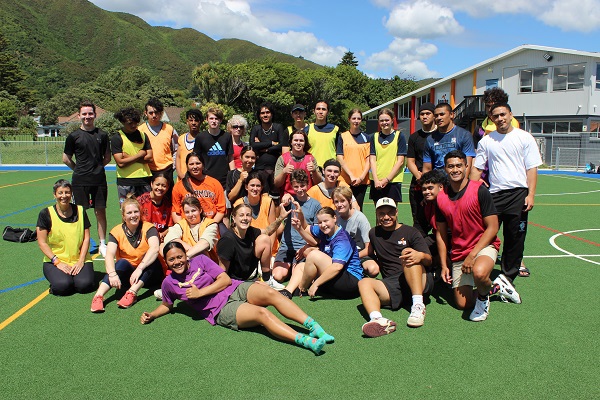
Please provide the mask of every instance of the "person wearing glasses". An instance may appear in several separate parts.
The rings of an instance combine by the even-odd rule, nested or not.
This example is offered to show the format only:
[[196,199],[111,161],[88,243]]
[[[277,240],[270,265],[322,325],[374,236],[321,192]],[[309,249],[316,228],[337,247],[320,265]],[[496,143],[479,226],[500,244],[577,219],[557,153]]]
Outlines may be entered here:
[[248,142],[243,142],[242,137],[247,134],[248,125],[247,120],[241,115],[235,115],[231,118],[230,118],[227,124],[227,129],[230,134],[232,138],[234,166],[237,170],[242,167],[241,153],[243,148],[248,145]]

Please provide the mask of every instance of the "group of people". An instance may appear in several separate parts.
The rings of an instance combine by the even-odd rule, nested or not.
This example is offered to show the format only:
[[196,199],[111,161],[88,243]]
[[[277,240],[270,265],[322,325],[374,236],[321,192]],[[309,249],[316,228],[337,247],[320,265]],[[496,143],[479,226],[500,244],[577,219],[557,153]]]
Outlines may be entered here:
[[[432,292],[436,275],[453,286],[457,308],[474,308],[470,320],[483,321],[488,315],[490,294],[519,303],[521,299],[512,282],[518,274],[523,254],[527,212],[532,208],[539,154],[530,134],[513,127],[511,109],[506,102],[490,105],[490,117],[498,126],[482,138],[475,154],[472,135],[453,124],[450,105],[425,103],[418,114],[423,128],[406,139],[394,126],[395,114],[387,108],[379,111],[379,131],[370,136],[361,130],[362,113],[355,109],[348,114],[350,129],[344,133],[327,120],[329,105],[323,101],[314,106],[315,122],[307,124],[305,107],[297,103],[290,112],[295,123],[287,128],[273,121],[274,109],[268,102],[260,105],[248,142],[243,142],[249,127],[243,115],[232,116],[222,130],[223,112],[209,107],[206,117],[207,131],[199,132],[204,117],[196,108],[185,113],[189,132],[180,135],[162,119],[163,105],[158,99],[150,99],[145,107],[146,122],[141,123],[141,112],[129,107],[114,114],[124,127],[111,137],[94,125],[95,105],[84,101],[79,108],[81,128],[67,136],[63,160],[73,171],[72,183],[61,179],[53,186],[56,204],[41,211],[38,220],[38,242],[45,257],[43,269],[53,295],[92,292],[95,282],[90,253],[90,225],[85,209],[94,208],[106,273],[92,299],[91,312],[104,312],[105,297],[111,288],[127,289],[116,305],[127,309],[136,303],[140,288],[161,285],[154,293],[162,302],[154,311],[142,313],[141,323],[146,324],[172,311],[175,299],[186,301],[209,322],[237,330],[262,325],[274,336],[320,353],[324,345],[335,339],[291,300],[295,296],[325,295],[342,299],[360,297],[370,320],[361,327],[365,336],[376,337],[393,332],[398,324],[382,316],[381,307],[395,310],[410,303],[409,327],[423,326],[425,317],[424,297]],[[104,167],[113,155],[116,164],[117,188],[123,220],[107,233],[106,210],[108,192]],[[401,187],[406,164],[413,175],[409,192],[414,227],[399,222],[397,203],[402,201]],[[501,221],[504,225],[505,246],[502,261],[502,275],[490,280],[500,243],[496,235]],[[282,315],[303,325],[307,333],[297,332],[263,307],[273,305]],[[375,207],[375,228],[361,211],[368,188]],[[481,175],[486,167],[488,183],[484,184]]]

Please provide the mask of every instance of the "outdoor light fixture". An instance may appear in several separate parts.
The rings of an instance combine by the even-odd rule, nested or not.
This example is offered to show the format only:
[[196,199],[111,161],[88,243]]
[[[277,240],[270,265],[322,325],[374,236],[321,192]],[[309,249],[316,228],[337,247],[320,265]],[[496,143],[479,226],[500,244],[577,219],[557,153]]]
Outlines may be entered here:
[[544,59],[549,62],[553,59],[553,56],[551,54],[547,53],[546,52],[543,56]]

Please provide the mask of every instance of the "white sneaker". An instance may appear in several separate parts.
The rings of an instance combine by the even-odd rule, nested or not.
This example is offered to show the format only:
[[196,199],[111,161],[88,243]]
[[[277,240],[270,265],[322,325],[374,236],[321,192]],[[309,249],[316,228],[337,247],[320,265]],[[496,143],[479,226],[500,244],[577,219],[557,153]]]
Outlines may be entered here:
[[269,280],[266,283],[272,288],[276,290],[280,290],[285,289],[285,285],[282,284],[278,282],[271,276]]
[[418,327],[423,326],[426,313],[426,309],[424,304],[413,304],[411,308],[411,312],[407,320],[407,325],[410,327]]
[[98,248],[98,252],[105,258],[106,256],[106,252],[107,248],[106,244],[100,244]]
[[498,293],[500,296],[501,300],[506,299],[510,300],[514,303],[519,304],[522,302],[519,294],[514,287],[511,282],[507,279],[505,275],[501,274],[493,281],[494,286],[495,284],[499,285],[500,290]]
[[478,322],[486,320],[488,316],[489,312],[490,300],[489,302],[489,296],[483,301],[477,298],[475,306],[472,312],[469,317],[470,321]]
[[383,317],[381,318],[374,319],[362,325],[362,330],[363,334],[367,336],[372,338],[387,335],[394,332],[396,329],[397,324],[393,321]]
[[161,301],[163,300],[162,291],[162,289],[158,289],[153,292],[155,293],[153,293],[156,298]]

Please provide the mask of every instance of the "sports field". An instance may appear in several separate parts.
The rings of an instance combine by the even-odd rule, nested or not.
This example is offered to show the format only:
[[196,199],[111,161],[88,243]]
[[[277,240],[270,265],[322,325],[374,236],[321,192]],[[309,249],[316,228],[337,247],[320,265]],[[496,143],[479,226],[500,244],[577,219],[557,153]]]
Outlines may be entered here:
[[[175,312],[143,327],[139,322],[141,311],[151,311],[158,304],[150,292],[142,289],[139,302],[128,310],[117,309],[116,302],[120,297],[110,292],[104,315],[89,312],[92,294],[61,298],[46,294],[48,286],[42,275],[42,256],[36,243],[18,244],[0,241],[0,398],[5,399],[116,399],[220,398],[337,399],[393,398],[494,399],[600,399],[600,298],[594,288],[600,277],[600,175],[540,174],[535,207],[530,215],[525,262],[531,271],[531,278],[519,278],[515,282],[524,302],[519,305],[493,301],[487,322],[471,323],[464,314],[453,307],[449,288],[438,286],[427,307],[426,325],[418,329],[406,328],[407,308],[396,312],[383,310],[383,315],[398,322],[396,334],[374,339],[363,338],[360,327],[365,322],[359,299],[347,300],[293,298],[310,315],[319,321],[336,339],[322,355],[266,337],[266,330],[235,332],[198,320],[183,303],[178,305]],[[69,171],[0,171],[0,226],[35,227],[39,210],[53,204],[52,185],[59,178],[70,179]],[[120,222],[114,181],[109,184],[109,229]],[[400,207],[400,220],[410,223],[410,206],[406,203]],[[104,262],[95,260],[98,281],[103,276]],[[92,237],[97,239],[94,214],[90,213]],[[364,211],[373,223],[373,205],[367,204]],[[114,180],[114,172],[108,172],[109,180]]]

